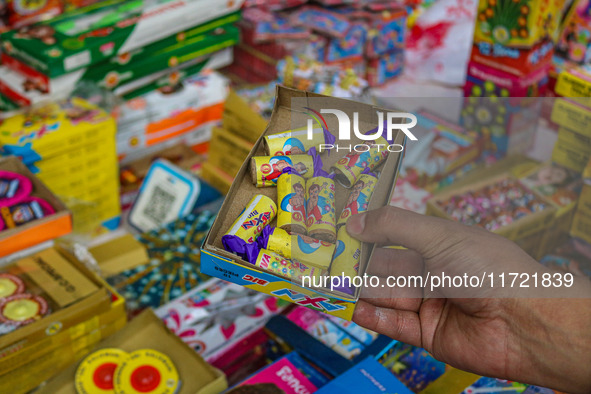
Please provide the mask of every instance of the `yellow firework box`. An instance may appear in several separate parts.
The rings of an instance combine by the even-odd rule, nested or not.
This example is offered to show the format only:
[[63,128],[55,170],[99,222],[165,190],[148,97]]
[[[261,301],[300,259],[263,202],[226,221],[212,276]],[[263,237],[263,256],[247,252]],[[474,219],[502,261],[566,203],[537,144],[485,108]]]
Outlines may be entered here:
[[264,227],[274,219],[277,211],[277,207],[274,201],[269,197],[262,195],[258,195],[253,197],[242,213],[233,224],[230,229],[225,235],[228,236],[235,236],[249,243],[253,243],[257,235],[261,232]]
[[344,225],[352,215],[353,215],[367,211],[370,200],[377,182],[377,177],[372,174],[362,174],[357,180],[353,186],[351,193],[339,218],[337,223],[337,227]]
[[[332,263],[329,272],[330,276],[342,276],[349,277],[351,280],[358,275],[361,252],[361,242],[350,236],[346,230],[346,227],[341,227],[338,232],[337,241]],[[346,288],[342,290],[346,292]]]
[[376,167],[381,164],[384,159],[388,156],[388,152],[387,148],[389,144],[386,139],[381,136],[371,141],[364,141],[365,148],[357,147],[358,151],[351,152],[337,162],[331,169],[335,174],[335,180],[345,187],[348,188],[352,187],[365,169],[373,170]]
[[292,233],[307,234],[306,225],[306,180],[302,177],[295,174],[284,174],[279,178],[277,187],[278,207],[277,227]]
[[255,264],[258,267],[262,269],[276,274],[284,278],[296,281],[298,283],[302,283],[302,276],[317,278],[321,276],[321,270],[314,267],[309,267],[302,263],[287,259],[274,252],[265,249],[261,249]]
[[[295,258],[297,247],[306,252],[299,242],[308,238],[295,235],[292,215],[287,208],[293,188],[298,181],[301,186],[300,196],[305,202],[305,186],[320,180],[319,191],[326,181],[324,192],[331,190],[336,198],[328,204],[333,216],[330,222],[334,242],[336,215],[343,211],[351,190],[328,178],[306,179],[285,173],[279,178],[277,187],[258,188],[253,184],[250,168],[251,158],[261,156],[273,156],[268,149],[267,137],[289,130],[296,130],[314,119],[310,113],[321,113],[323,109],[336,109],[345,113],[350,119],[354,119],[360,131],[367,133],[378,129],[380,113],[385,114],[389,111],[371,105],[319,95],[299,90],[278,86],[274,109],[264,134],[256,143],[237,175],[202,247],[201,262],[201,272],[303,306],[351,321],[361,289],[337,289],[332,286],[323,264],[316,263],[324,258],[311,254],[310,258],[316,265],[304,263],[305,257]],[[317,283],[310,283],[309,277],[303,277],[301,282],[255,265],[258,252],[253,262],[225,249],[223,238],[253,197],[262,194],[277,202],[278,208],[278,219],[270,223],[256,239],[255,247],[269,250],[268,245],[259,243],[271,228],[282,228],[291,234],[291,260],[302,263],[309,268],[320,268],[321,277],[314,277]],[[402,159],[402,152],[389,152],[386,157],[381,159],[380,172],[372,195],[369,199],[367,209],[372,210],[387,205],[391,199]],[[359,275],[365,274],[374,249],[374,244],[362,243],[357,257]],[[343,156],[334,151],[329,154],[322,154],[323,169],[333,168]],[[396,146],[404,146],[406,138],[402,130],[394,130],[390,144]],[[324,127],[329,130],[340,130],[337,116],[326,116]],[[284,232],[273,247],[284,252],[288,244]],[[360,145],[365,142],[354,132],[347,144]],[[312,234],[314,227],[311,233],[307,233],[308,237],[325,242],[325,246],[331,247],[322,238]],[[306,227],[303,221],[302,232],[306,235]],[[318,200],[319,211],[323,204]],[[313,212],[308,212],[308,216],[313,216]],[[316,212],[312,203],[312,211]],[[337,262],[336,267],[343,263]]]
[[330,178],[321,176],[309,179],[306,184],[306,210],[307,216],[306,223],[308,235],[317,239],[333,243],[336,238],[335,190],[335,186],[334,181]]
[[290,234],[281,228],[273,227],[269,227],[269,231],[263,230],[263,233],[257,242],[261,248],[275,252],[288,259],[292,259],[311,267],[316,267],[325,270],[329,267],[335,247],[334,244],[323,241],[317,240],[307,236],[298,234]]
[[312,134],[313,139],[308,139],[308,128],[302,128],[265,136],[264,140],[266,153],[271,156],[282,155],[297,155],[304,154],[314,147],[318,148],[321,144],[326,144],[325,131],[321,128],[314,128]]
[[276,186],[279,178],[285,169],[290,168],[295,169],[298,174],[305,178],[312,177],[314,170],[314,158],[310,155],[293,155],[291,156],[259,156],[251,158],[251,173],[253,184],[260,187]]

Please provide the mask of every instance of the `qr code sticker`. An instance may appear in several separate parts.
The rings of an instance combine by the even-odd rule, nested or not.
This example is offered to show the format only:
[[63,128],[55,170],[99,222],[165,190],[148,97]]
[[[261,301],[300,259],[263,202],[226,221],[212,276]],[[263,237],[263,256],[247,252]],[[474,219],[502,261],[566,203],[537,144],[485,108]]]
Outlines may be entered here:
[[163,224],[168,214],[175,202],[176,196],[168,192],[159,186],[155,186],[154,190],[146,207],[142,213],[155,223],[159,225]]

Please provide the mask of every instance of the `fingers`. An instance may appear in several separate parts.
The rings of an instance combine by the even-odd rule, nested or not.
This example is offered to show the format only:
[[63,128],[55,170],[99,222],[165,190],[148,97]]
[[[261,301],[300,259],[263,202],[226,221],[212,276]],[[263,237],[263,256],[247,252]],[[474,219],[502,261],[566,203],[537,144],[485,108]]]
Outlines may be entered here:
[[392,338],[412,345],[421,347],[421,329],[419,317],[416,312],[395,310],[375,306],[364,301],[360,300],[357,304],[353,318],[354,322],[368,329],[388,336]]
[[452,244],[462,240],[466,232],[466,227],[448,220],[418,214],[391,206],[387,206],[350,217],[347,224],[347,230],[350,235],[362,241],[384,245],[403,246],[415,250],[426,258],[435,255]]

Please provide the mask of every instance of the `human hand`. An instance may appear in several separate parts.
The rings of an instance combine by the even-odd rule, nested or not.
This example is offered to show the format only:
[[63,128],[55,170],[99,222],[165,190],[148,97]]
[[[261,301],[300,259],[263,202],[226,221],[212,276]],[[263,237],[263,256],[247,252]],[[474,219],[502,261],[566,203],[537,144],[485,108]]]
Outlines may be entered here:
[[[363,326],[409,344],[425,348],[436,358],[457,368],[478,374],[544,386],[571,392],[591,392],[591,282],[583,278],[578,278],[570,289],[562,289],[558,296],[579,298],[538,298],[555,296],[556,289],[530,289],[531,293],[521,294],[512,289],[499,291],[491,287],[474,289],[438,288],[432,292],[418,287],[408,288],[379,287],[363,289],[353,320]],[[347,230],[356,239],[381,245],[400,245],[409,249],[403,250],[376,248],[367,273],[382,278],[381,285],[388,276],[438,274],[480,276],[485,272],[495,276],[503,272],[537,273],[550,272],[512,242],[480,228],[465,226],[455,222],[421,215],[392,207],[385,207],[374,211],[352,216],[347,223]]]

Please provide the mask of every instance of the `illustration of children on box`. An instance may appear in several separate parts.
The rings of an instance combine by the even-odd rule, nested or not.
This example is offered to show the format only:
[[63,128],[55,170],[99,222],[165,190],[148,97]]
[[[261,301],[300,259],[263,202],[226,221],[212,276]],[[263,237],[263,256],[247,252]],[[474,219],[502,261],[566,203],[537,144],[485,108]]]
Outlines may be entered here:
[[324,182],[322,186],[317,184],[313,184],[308,190],[309,196],[307,203],[307,220],[308,226],[315,222],[321,221],[322,216],[330,212],[331,206],[325,197],[320,196],[320,192],[328,187],[328,183]]
[[374,183],[371,181],[366,184],[363,180],[360,179],[354,184],[353,189],[347,201],[344,209],[341,215],[342,220],[343,219],[356,214],[367,209],[369,201],[367,196],[361,192],[365,187],[370,187]]
[[285,155],[296,155],[305,154],[306,150],[303,144],[299,139],[295,138],[289,138],[285,143],[283,147],[283,151]]
[[[369,147],[368,151],[362,152],[352,152],[348,154],[342,159],[338,163],[343,164],[352,169],[355,166],[365,169],[367,167],[371,164],[371,155],[370,151],[374,146],[380,143],[377,141],[366,141],[362,142]],[[382,155],[388,154],[387,152],[383,152]]]
[[269,162],[269,166],[264,166],[266,171],[271,170],[270,174],[262,174],[262,181],[271,181],[276,184],[279,176],[283,174],[284,169],[292,167],[292,162],[290,156],[281,156],[272,158]]
[[304,253],[308,254],[312,254],[318,250],[320,246],[324,244],[326,246],[328,243],[321,241],[315,239],[305,235],[299,235],[297,238],[298,242],[298,246],[300,250]]
[[291,211],[293,216],[296,221],[300,221],[306,216],[306,212],[305,189],[301,183],[297,183],[293,185],[293,190],[296,192],[289,195],[289,204],[291,207]]

